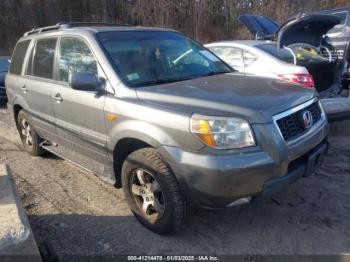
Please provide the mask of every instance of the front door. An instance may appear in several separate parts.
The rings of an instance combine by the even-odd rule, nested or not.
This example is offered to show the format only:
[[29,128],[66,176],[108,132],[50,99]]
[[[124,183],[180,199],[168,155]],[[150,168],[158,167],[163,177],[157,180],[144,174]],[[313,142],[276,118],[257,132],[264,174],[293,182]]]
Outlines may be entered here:
[[57,66],[57,79],[61,84],[55,96],[54,109],[56,125],[56,132],[59,138],[58,143],[76,152],[94,159],[100,162],[104,162],[107,160],[106,137],[106,133],[104,117],[104,110],[105,96],[93,91],[82,91],[72,89],[69,85],[69,78],[72,73],[77,72],[92,72],[101,77],[102,73],[91,50],[85,41],[79,38],[73,37],[63,37],[60,39]]

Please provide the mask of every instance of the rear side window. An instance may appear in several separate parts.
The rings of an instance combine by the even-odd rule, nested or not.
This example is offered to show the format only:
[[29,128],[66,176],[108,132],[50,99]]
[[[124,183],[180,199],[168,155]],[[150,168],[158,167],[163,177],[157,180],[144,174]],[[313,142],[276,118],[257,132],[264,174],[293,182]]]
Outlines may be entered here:
[[20,75],[22,70],[23,63],[28,47],[30,43],[30,40],[26,40],[26,41],[19,42],[16,46],[13,54],[11,59],[10,72],[10,73],[18,75]]
[[224,46],[220,47],[209,47],[209,49],[228,64],[231,66],[236,69],[242,68],[244,67],[243,54],[243,50],[239,48],[233,47]]
[[245,66],[248,66],[255,62],[258,58],[256,55],[248,51],[244,50],[243,53],[244,62]]
[[[33,58],[34,59],[30,59],[29,63],[33,62],[32,63],[32,72],[26,72],[29,74],[39,77],[51,79],[53,78],[53,71],[54,65],[55,51],[57,40],[56,38],[52,38],[48,39],[41,39],[37,41]],[[30,65],[29,68],[31,67]]]

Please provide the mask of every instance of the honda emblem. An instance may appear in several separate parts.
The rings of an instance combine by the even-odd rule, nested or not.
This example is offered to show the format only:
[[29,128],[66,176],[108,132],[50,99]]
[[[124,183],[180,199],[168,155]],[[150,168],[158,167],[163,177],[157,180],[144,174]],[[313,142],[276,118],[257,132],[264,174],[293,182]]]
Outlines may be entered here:
[[309,111],[305,111],[302,116],[305,128],[308,129],[313,125],[313,117],[311,112]]

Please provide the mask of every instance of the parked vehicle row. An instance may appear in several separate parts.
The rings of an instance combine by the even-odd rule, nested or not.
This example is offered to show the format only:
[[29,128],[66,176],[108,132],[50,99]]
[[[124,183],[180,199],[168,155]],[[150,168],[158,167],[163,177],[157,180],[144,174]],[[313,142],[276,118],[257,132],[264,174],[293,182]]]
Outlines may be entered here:
[[241,72],[258,75],[272,77],[311,87],[315,87],[319,94],[326,112],[330,120],[346,119],[350,117],[350,109],[349,86],[346,80],[346,73],[348,69],[348,63],[344,57],[344,53],[335,51],[330,36],[334,33],[330,33],[325,37],[328,32],[334,32],[333,28],[345,22],[344,17],[338,15],[338,11],[333,14],[313,14],[298,16],[292,18],[280,26],[274,21],[264,16],[250,15],[243,15],[238,18],[258,40],[252,41],[228,41],[209,44],[206,46],[228,63]]

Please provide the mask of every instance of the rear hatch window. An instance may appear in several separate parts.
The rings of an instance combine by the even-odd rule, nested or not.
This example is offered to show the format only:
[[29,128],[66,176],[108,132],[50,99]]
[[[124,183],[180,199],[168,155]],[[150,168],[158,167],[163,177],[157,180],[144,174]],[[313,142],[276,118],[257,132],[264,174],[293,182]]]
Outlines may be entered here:
[[257,45],[256,47],[266,52],[274,57],[279,59],[288,63],[293,63],[294,61],[293,55],[292,55],[290,51],[283,49],[278,50],[277,45],[272,43],[271,44],[267,44]]
[[325,57],[328,55],[325,53],[319,53],[318,50],[310,46],[305,46],[299,45],[301,46],[297,46],[291,47],[291,48],[295,55],[297,59],[297,63],[300,64],[306,63],[307,64],[312,64],[316,63],[317,64],[325,62],[329,62],[328,61]]
[[258,48],[262,50],[279,59],[288,63],[294,63],[294,57],[292,53],[293,52],[297,61],[297,64],[308,64],[317,63],[328,62],[328,60],[322,56],[327,54],[324,54],[320,55],[317,50],[313,48],[300,45],[299,46],[295,46],[290,48],[292,50],[282,49],[278,49],[277,44],[271,43],[270,44],[266,44],[255,46]]

